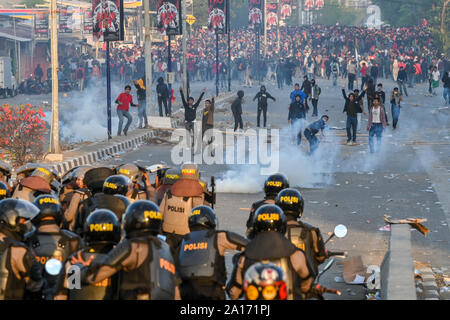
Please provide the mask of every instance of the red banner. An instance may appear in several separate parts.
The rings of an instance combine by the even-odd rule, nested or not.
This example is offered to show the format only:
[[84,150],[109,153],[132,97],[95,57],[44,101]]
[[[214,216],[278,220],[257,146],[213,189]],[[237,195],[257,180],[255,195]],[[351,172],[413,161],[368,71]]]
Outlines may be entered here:
[[225,0],[208,0],[209,2],[208,28],[210,32],[215,32],[219,34],[224,34],[226,30],[227,16],[227,10]]
[[305,0],[303,10],[305,11],[309,11],[313,9],[315,4],[314,5],[314,0]]
[[157,0],[157,26],[158,30],[161,34],[172,35],[177,35],[182,33],[181,26],[181,9],[180,0]]
[[248,10],[249,18],[249,28],[259,28],[262,26],[263,20],[263,15],[262,8],[263,0],[249,0],[249,6]]
[[292,12],[292,0],[281,0],[281,10],[280,8],[281,19],[286,19],[286,18],[291,16]]
[[324,0],[315,0],[315,10],[321,10],[324,6]]
[[93,37],[94,41],[120,41],[124,39],[123,16],[123,0],[93,0],[92,4],[93,30]]
[[269,29],[271,29],[272,26],[277,26],[278,24],[278,3],[266,3],[266,11],[267,19],[266,17],[267,27]]

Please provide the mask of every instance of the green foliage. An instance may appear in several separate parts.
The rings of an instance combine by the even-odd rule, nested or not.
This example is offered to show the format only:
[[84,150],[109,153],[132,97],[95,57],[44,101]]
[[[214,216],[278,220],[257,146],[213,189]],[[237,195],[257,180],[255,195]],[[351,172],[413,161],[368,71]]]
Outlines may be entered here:
[[343,6],[339,5],[338,0],[329,0],[331,1],[326,1],[324,6],[318,19],[318,24],[333,25],[339,22],[339,25],[345,25],[356,26],[361,25],[366,15],[365,10],[352,8],[347,8]]
[[26,5],[27,8],[32,8],[36,6],[36,4],[43,4],[46,2],[43,0],[24,0],[22,3]]

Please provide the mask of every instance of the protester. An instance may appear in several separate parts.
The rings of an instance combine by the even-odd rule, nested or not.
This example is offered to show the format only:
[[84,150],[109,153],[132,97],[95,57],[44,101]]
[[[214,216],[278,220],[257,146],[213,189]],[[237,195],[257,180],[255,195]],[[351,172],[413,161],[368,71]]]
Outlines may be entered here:
[[131,86],[127,85],[125,88],[125,92],[121,93],[116,100],[116,104],[118,104],[117,109],[117,113],[119,118],[118,131],[117,136],[121,136],[123,121],[123,117],[127,117],[127,122],[123,131],[124,135],[127,135],[128,130],[132,122],[132,117],[129,111],[130,105],[134,107],[139,107],[139,104],[134,104],[133,101],[132,95],[130,94],[131,90]]

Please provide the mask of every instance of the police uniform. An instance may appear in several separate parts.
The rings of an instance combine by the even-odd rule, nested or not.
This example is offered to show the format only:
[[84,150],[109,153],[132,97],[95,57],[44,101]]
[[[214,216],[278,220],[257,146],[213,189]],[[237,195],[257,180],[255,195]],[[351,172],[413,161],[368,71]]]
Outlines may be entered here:
[[141,200],[130,205],[124,215],[123,226],[126,236],[103,260],[100,264],[92,264],[88,267],[83,267],[81,273],[82,283],[89,284],[97,283],[111,277],[120,271],[119,299],[132,300],[171,300],[180,295],[176,286],[176,273],[174,261],[168,245],[156,236],[161,231],[162,215],[157,205],[151,201]]
[[299,221],[292,221],[288,221],[286,236],[295,246],[305,252],[306,255],[310,262],[313,267],[316,274],[318,273],[318,266],[324,261],[326,257],[326,253],[325,248],[321,234],[319,229],[313,226],[303,222]]
[[163,214],[163,222],[162,229],[167,238],[167,242],[170,246],[173,254],[174,254],[183,236],[190,232],[188,224],[188,216],[192,208],[204,204],[204,196],[203,189],[198,180],[199,175],[197,167],[194,165],[184,165],[187,167],[183,169],[181,178],[175,182],[171,189],[167,191],[160,205],[161,211]]
[[119,221],[121,221],[123,215],[129,203],[123,196],[119,195],[111,195],[102,193],[98,193],[93,196],[86,199],[80,204],[74,225],[74,233],[81,234],[83,227],[85,221],[90,213],[91,213],[96,209],[100,209],[102,208],[111,210],[115,213]]
[[199,300],[204,299],[225,300],[226,271],[224,255],[226,250],[241,250],[247,243],[246,239],[232,232],[211,230],[199,230],[193,231],[183,237],[179,249],[177,265],[178,273],[182,280],[180,287],[181,296],[183,300],[188,299]]
[[288,188],[279,192],[275,201],[275,202],[284,212],[287,218],[287,226],[286,237],[298,248],[304,251],[316,274],[318,273],[318,265],[324,261],[326,257],[326,252],[322,237],[319,229],[300,220],[303,214],[304,208],[304,200],[300,192],[293,188]]
[[256,262],[271,262],[280,267],[285,272],[287,279],[287,297],[289,300],[296,299],[301,299],[303,295],[309,291],[311,286],[313,273],[311,266],[310,267],[303,251],[295,247],[284,235],[286,228],[287,220],[282,210],[278,206],[269,204],[260,207],[255,213],[253,223],[255,235],[246,247],[244,252],[237,258],[232,274],[231,279],[227,286],[227,292],[232,299],[238,299],[243,293],[242,288],[244,275],[247,269]]
[[87,243],[87,247],[74,253],[66,262],[64,271],[59,279],[57,294],[55,294],[55,299],[60,300],[113,300],[117,299],[118,287],[118,274],[94,284],[85,285],[74,288],[72,280],[70,278],[73,271],[73,265],[77,263],[77,258],[86,261],[92,261],[93,264],[98,264],[105,259],[107,255],[119,241],[121,236],[121,225],[115,214],[111,211],[107,209],[99,209],[90,214],[87,219],[84,226],[83,233],[84,239]]
[[284,174],[280,173],[276,173],[271,175],[265,180],[264,184],[264,188],[265,198],[252,204],[251,210],[246,224],[247,228],[247,237],[253,237],[253,221],[255,212],[262,206],[266,204],[275,204],[275,199],[278,193],[282,190],[289,187],[289,182],[287,178]]
[[0,201],[0,300],[16,300],[23,299],[26,291],[38,293],[42,290],[44,283],[40,272],[40,268],[33,256],[31,252],[23,242],[23,235],[26,230],[26,225],[21,222],[23,219],[29,220],[38,215],[39,209],[31,203],[27,201],[19,199],[5,199]]
[[39,262],[43,276],[47,281],[50,289],[49,294],[51,297],[57,281],[57,278],[48,274],[45,270],[44,266],[49,259],[56,259],[64,263],[70,255],[81,248],[81,238],[77,235],[67,230],[62,230],[55,224],[51,225],[44,225],[32,232],[25,235],[25,242],[33,253],[37,262]]

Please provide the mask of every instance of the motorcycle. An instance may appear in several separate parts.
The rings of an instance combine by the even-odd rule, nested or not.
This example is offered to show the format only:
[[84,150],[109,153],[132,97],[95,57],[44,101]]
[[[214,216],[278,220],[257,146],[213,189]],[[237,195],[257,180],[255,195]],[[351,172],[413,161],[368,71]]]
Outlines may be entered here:
[[[334,289],[325,287],[319,284],[320,277],[334,265],[335,259],[331,258],[325,266],[319,273],[314,281],[310,291],[307,295],[307,299],[313,299],[324,300],[323,294],[328,293],[335,294],[341,296],[341,291]],[[330,236],[324,243],[325,244],[329,242],[333,237],[344,238],[347,234],[347,226],[340,224],[335,227],[333,232]],[[326,250],[326,257],[329,258],[333,256],[346,256],[347,252],[335,251],[330,251]]]

